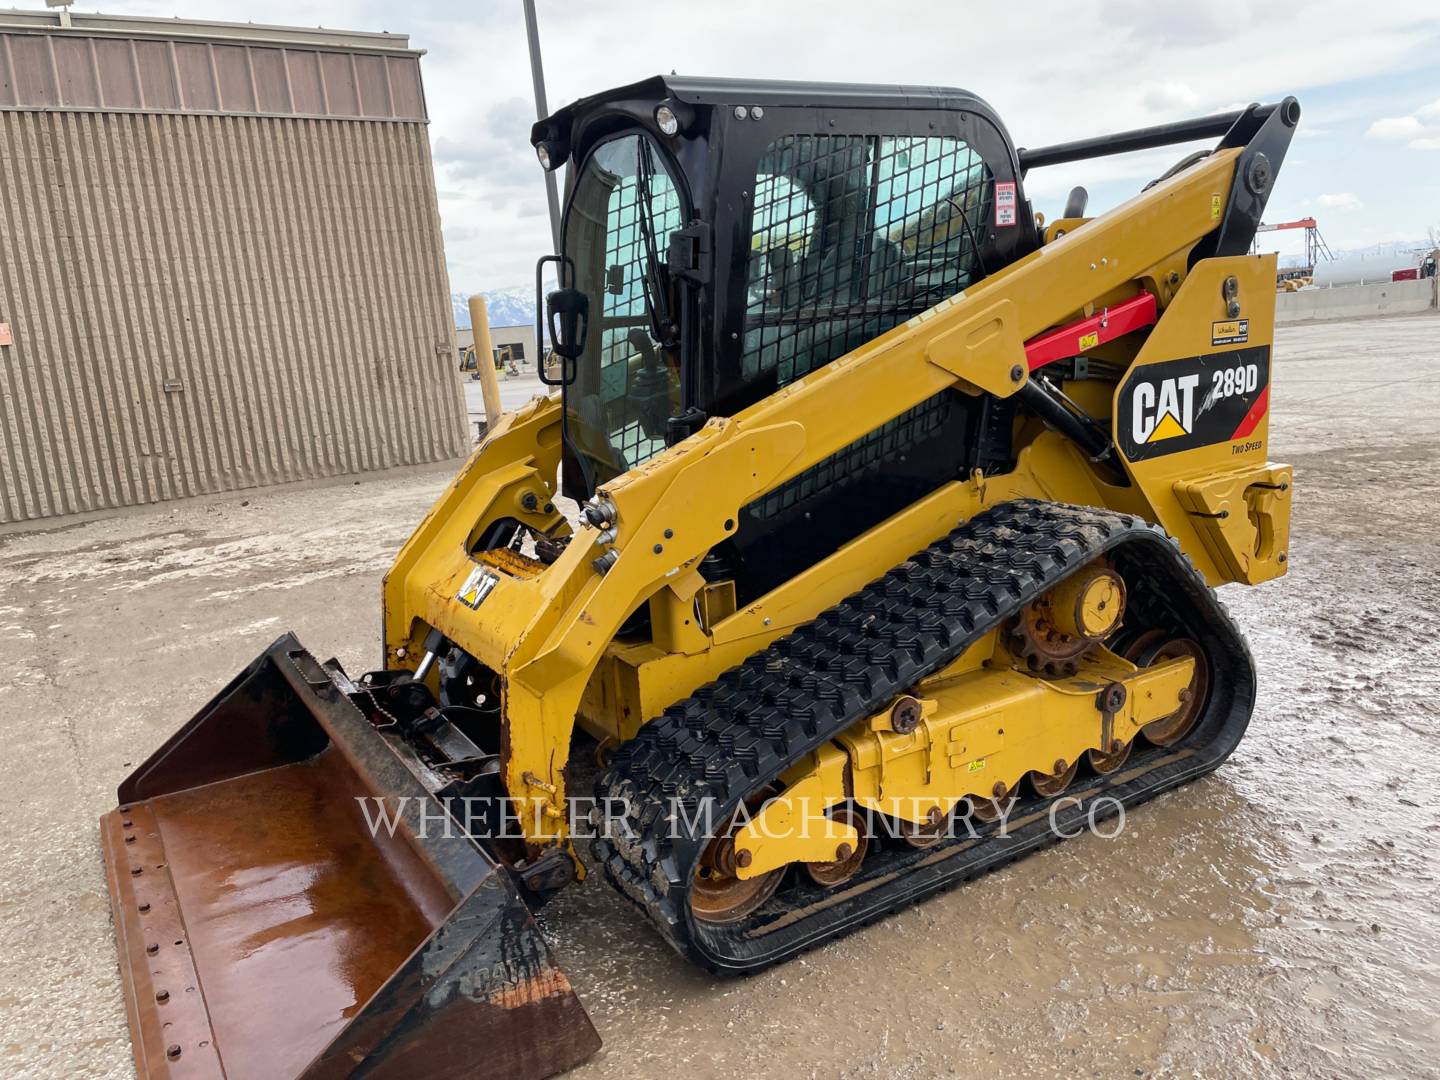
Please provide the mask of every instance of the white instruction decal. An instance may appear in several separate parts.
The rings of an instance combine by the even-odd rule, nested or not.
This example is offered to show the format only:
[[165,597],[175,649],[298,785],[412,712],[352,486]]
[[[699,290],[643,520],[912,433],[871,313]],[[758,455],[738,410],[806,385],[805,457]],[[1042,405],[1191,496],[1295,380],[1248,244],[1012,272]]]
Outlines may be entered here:
[[1015,182],[997,182],[995,186],[995,225],[999,227],[1016,225],[1017,220],[1017,194]]

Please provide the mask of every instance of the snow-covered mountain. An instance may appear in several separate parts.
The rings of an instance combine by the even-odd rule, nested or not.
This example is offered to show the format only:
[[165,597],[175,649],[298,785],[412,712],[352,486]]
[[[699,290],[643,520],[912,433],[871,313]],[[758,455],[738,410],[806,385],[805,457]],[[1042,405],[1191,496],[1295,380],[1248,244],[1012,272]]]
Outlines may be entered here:
[[[534,283],[483,292],[491,327],[534,325],[536,316],[536,300]],[[467,293],[453,293],[451,300],[456,326],[461,329],[470,328]],[[554,282],[546,282],[546,289],[555,288]]]
[[[1333,260],[1369,259],[1399,255],[1419,257],[1430,250],[1430,246],[1422,237],[1413,240],[1381,242],[1367,247],[1342,249],[1332,249]],[[1288,267],[1304,265],[1303,253],[1283,255],[1280,260],[1280,267]]]

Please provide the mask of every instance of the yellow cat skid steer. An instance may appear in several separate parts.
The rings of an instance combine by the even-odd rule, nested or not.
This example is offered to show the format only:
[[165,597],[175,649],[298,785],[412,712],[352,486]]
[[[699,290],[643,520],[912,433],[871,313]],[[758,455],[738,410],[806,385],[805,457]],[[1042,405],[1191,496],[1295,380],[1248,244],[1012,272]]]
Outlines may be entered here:
[[[1224,582],[1260,583],[1286,571],[1291,472],[1266,460],[1276,260],[1247,253],[1300,114],[1295,101],[1042,149],[1018,150],[984,101],[953,89],[699,80],[668,76],[582,99],[534,127],[541,166],[568,169],[558,290],[546,299],[558,391],[501,419],[400,551],[384,583],[382,666],[357,679],[281,637],[125,782],[102,830],[137,1063],[143,1076],[542,1078],[583,1061],[600,1041],[538,930],[531,911],[584,872],[576,840],[677,951],[714,971],[757,971],[1217,768],[1243,736],[1257,692],[1249,650],[1212,591]],[[1048,225],[1025,198],[1026,171],[1112,153],[1205,141],[1123,205],[1091,219],[1082,188]],[[598,739],[604,764],[592,785],[570,782],[572,741]]]

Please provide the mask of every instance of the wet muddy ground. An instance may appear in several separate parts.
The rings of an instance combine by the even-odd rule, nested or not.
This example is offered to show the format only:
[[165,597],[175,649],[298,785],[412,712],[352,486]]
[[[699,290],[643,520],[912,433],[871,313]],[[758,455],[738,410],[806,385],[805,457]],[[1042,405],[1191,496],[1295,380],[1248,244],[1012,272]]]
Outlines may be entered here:
[[[543,915],[546,929],[607,1044],[576,1080],[622,1077],[1245,1076],[1440,1076],[1440,817],[1435,796],[1440,755],[1440,544],[1440,317],[1420,316],[1283,329],[1277,347],[1271,456],[1297,466],[1291,573],[1256,590],[1222,590],[1258,657],[1262,693],[1249,736],[1220,772],[1132,812],[1120,837],[1074,839],[756,978],[716,981],[675,958],[598,876],[562,895]],[[95,827],[119,780],[274,636],[292,627],[314,652],[363,671],[377,656],[379,580],[393,552],[448,478],[448,469],[315,489],[256,492],[0,538],[0,642],[8,669],[0,697],[0,787],[7,797],[0,870],[0,1075],[126,1077],[132,1069]]]

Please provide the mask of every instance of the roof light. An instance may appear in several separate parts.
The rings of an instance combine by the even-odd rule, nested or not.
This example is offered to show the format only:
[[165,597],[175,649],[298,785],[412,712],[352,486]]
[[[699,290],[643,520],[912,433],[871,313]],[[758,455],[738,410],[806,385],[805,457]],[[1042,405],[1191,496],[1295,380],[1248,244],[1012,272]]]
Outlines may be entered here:
[[672,96],[657,103],[653,115],[656,126],[661,133],[667,137],[673,137],[688,131],[692,126],[696,117],[695,110],[689,105]]

